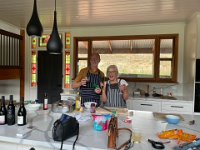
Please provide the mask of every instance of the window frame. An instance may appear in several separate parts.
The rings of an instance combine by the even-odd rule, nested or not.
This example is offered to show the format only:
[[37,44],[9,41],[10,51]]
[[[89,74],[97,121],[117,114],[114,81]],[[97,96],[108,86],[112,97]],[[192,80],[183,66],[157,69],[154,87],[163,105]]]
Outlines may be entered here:
[[[155,51],[153,52],[154,58],[154,77],[152,78],[137,78],[123,77],[126,81],[135,82],[147,82],[166,83],[177,83],[178,55],[178,41],[179,35],[177,34],[156,34],[154,35],[143,35],[123,36],[109,36],[89,37],[74,37],[74,44],[73,63],[73,75],[72,79],[74,79],[78,72],[77,64],[78,60],[87,60],[87,66],[89,63],[89,59],[91,55],[92,51],[92,41],[115,40],[131,40],[150,39],[155,39]],[[173,39],[172,54],[172,58],[160,58],[160,41],[163,39]],[[162,60],[171,60],[171,69],[172,77],[170,78],[161,78],[159,77],[160,65],[160,61],[164,61]],[[88,43],[88,58],[78,58],[78,42],[80,41],[87,41]]]

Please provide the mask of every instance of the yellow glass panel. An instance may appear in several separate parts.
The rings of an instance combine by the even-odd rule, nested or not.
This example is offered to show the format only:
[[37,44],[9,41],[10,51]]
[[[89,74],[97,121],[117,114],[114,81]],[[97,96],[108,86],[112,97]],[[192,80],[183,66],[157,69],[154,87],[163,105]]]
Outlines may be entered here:
[[37,78],[36,74],[32,74],[32,82],[36,82]]
[[71,47],[71,33],[66,33],[65,36],[65,47],[66,49],[70,49]]

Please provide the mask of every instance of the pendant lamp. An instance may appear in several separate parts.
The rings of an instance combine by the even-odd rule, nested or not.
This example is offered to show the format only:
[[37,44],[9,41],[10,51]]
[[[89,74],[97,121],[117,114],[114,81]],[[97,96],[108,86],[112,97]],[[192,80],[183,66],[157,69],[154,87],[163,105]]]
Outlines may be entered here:
[[56,0],[55,0],[55,4],[54,19],[53,28],[49,39],[47,45],[47,49],[48,53],[53,54],[60,54],[62,53],[62,49],[63,47],[61,39],[58,32],[57,24],[57,20],[56,7]]
[[43,28],[39,19],[37,11],[37,7],[36,0],[34,0],[33,12],[30,20],[28,24],[27,25],[26,30],[28,35],[31,36],[41,36],[43,31]]

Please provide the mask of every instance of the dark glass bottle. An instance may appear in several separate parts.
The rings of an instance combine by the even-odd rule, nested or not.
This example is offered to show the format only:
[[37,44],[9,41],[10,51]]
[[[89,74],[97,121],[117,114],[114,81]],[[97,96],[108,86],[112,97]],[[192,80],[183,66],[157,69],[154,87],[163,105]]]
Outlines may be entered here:
[[43,110],[48,110],[48,100],[47,93],[45,93],[44,97],[43,106]]
[[2,125],[6,124],[6,117],[7,113],[5,103],[5,96],[2,96],[1,100],[0,113],[0,125]]
[[27,114],[26,109],[24,105],[24,98],[22,97],[20,101],[20,105],[17,116],[17,122],[18,126],[21,126],[26,125],[26,116]]
[[9,103],[7,107],[7,124],[10,125],[14,125],[15,123],[15,107],[13,103],[13,95],[10,95],[10,98]]

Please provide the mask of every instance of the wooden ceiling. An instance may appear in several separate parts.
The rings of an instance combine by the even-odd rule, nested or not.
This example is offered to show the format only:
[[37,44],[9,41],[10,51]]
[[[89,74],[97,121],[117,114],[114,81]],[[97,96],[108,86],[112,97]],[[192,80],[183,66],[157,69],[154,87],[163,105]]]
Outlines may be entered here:
[[[122,25],[145,24],[154,23],[177,22],[184,22],[188,20],[191,16],[197,12],[200,12],[200,0],[57,0],[57,7],[58,27],[72,27],[95,26]],[[0,20],[16,26],[22,28],[26,27],[32,13],[33,4],[33,0],[0,0]],[[37,0],[38,12],[41,22],[44,28],[51,28],[53,20],[53,13],[55,4],[55,0]]]

